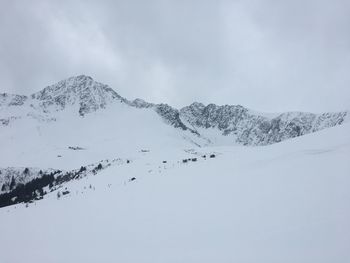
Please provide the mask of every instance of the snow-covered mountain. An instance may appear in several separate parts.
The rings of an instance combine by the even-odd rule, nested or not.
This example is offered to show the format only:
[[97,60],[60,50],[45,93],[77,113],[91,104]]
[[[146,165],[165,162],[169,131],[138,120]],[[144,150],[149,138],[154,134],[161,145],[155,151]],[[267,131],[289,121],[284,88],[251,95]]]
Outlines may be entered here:
[[29,96],[6,94],[0,95],[0,167],[0,184],[3,192],[9,191],[12,182],[26,183],[45,174],[57,170],[68,172],[78,170],[83,166],[95,165],[102,160],[132,159],[135,153],[150,150],[160,152],[167,148],[186,149],[209,146],[251,145],[268,145],[342,124],[348,119],[348,112],[316,114],[296,112],[277,114],[266,114],[252,111],[239,105],[228,106],[206,105],[195,103],[178,110],[166,104],[153,104],[140,99],[128,100],[106,85],[95,81],[90,77],[81,75],[63,80]]
[[317,114],[298,112],[291,112],[279,114],[265,114],[254,112],[239,105],[229,106],[231,105],[219,106],[214,104],[210,104],[206,106],[200,103],[194,103],[189,106],[181,109],[180,114],[182,120],[194,129],[205,134],[205,129],[218,129],[223,136],[232,136],[237,143],[245,145],[264,145],[276,143],[288,139],[314,132],[327,128],[342,124],[346,119],[348,112],[329,113]]
[[[61,81],[56,84],[49,86],[38,92],[33,94],[29,97],[25,96],[6,94],[0,94],[0,105],[1,113],[6,112],[2,117],[3,124],[8,124],[11,119],[16,119],[30,116],[34,117],[38,114],[53,114],[56,112],[65,110],[70,107],[75,107],[80,116],[84,116],[84,115],[106,107],[109,104],[117,100],[122,102],[126,102],[126,100],[120,96],[112,89],[108,86],[95,81],[90,77],[82,75],[80,76],[72,77]],[[17,109],[20,108],[21,112]],[[8,118],[6,122],[6,117]]]
[[81,116],[99,109],[104,108],[115,100],[126,101],[125,99],[120,96],[112,89],[108,86],[95,81],[90,77],[82,75],[80,76],[74,77],[61,81],[54,85],[47,87],[41,91],[31,95],[31,99],[38,102],[38,107],[45,112],[63,110],[68,106],[74,106],[78,107],[78,111]]
[[[191,133],[197,137],[205,144],[223,144],[264,145],[271,144],[345,123],[349,112],[316,114],[299,112],[293,112],[278,114],[267,114],[254,112],[240,105],[229,105],[219,106],[214,104],[204,105],[200,103],[195,103],[178,110],[166,104],[155,104],[146,102],[140,99],[130,101],[120,95],[108,86],[95,81],[90,77],[82,75],[61,81],[27,97],[27,96],[4,94],[0,94],[0,126],[10,126],[14,122],[28,118],[40,122],[60,121],[65,122],[66,120],[60,112],[69,111],[74,115],[78,115],[83,118],[87,115],[104,109],[111,110],[117,105],[123,104],[125,106],[142,110],[152,110],[160,116],[164,122],[177,129]],[[130,116],[130,122],[140,122]],[[107,121],[113,122],[113,116]],[[115,115],[121,114],[116,110]]]
[[238,105],[228,106],[194,103],[179,110],[166,104],[153,104],[140,99],[128,100],[109,87],[86,76],[77,76],[62,81],[30,96],[0,94],[0,232],[1,262],[149,262],[320,262],[350,262],[349,243],[350,156],[350,125],[348,112],[315,114],[298,112],[275,114],[258,113]]

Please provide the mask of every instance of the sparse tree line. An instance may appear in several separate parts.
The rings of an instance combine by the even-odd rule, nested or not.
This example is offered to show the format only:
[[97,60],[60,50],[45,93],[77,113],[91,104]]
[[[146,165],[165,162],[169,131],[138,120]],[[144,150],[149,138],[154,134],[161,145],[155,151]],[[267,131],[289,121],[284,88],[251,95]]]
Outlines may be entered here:
[[[182,163],[187,163],[191,161],[193,162],[197,162],[198,159],[196,158],[186,158],[188,159],[184,159],[183,158]],[[211,154],[210,153],[209,158],[215,158],[216,156],[215,154]],[[202,158],[205,159],[207,158],[207,155],[202,155]],[[164,161],[163,162],[164,164]]]
[[[20,203],[29,203],[35,200],[43,199],[43,196],[47,194],[47,191],[51,192],[57,190],[64,183],[72,180],[81,178],[85,176],[87,172],[91,172],[93,174],[97,174],[101,170],[109,166],[110,164],[104,166],[100,163],[92,168],[87,169],[87,166],[82,166],[78,169],[67,172],[63,172],[60,170],[51,171],[50,173],[40,170],[39,173],[40,177],[35,178],[25,183],[17,182],[15,177],[13,175],[9,182],[2,184],[1,191],[6,193],[0,194],[0,207],[8,206]],[[182,163],[192,162],[196,162],[197,158],[182,159]],[[57,192],[57,197],[59,198],[63,195],[69,194],[69,191]],[[30,176],[30,172],[29,168],[25,168],[22,173]],[[215,158],[216,154],[209,154],[208,158]],[[207,155],[202,155],[203,160],[207,158]],[[130,182],[137,179],[134,177],[129,180]],[[164,159],[163,164],[168,163]],[[126,163],[131,163],[128,159]]]
[[[64,183],[72,180],[81,178],[85,174],[88,169],[82,165],[80,169],[71,171],[64,173],[60,170],[57,170],[50,173],[44,173],[41,171],[38,173],[42,176],[35,178],[28,182],[24,183],[17,182],[13,175],[9,184],[3,184],[1,189],[4,191],[8,190],[9,191],[0,195],[0,207],[3,207],[20,203],[27,203],[42,199],[47,193],[44,189],[45,188],[49,189],[51,193]],[[94,174],[103,169],[103,165],[100,163],[90,171]],[[23,173],[29,174],[29,169],[26,167]]]
[[23,202],[28,202],[41,199],[47,193],[42,189],[49,185],[53,185],[55,179],[55,175],[61,171],[57,171],[49,174],[43,174],[41,178],[36,178],[26,183],[16,183],[14,177],[12,177],[10,185],[10,191],[6,193],[0,194],[0,207],[3,207]]

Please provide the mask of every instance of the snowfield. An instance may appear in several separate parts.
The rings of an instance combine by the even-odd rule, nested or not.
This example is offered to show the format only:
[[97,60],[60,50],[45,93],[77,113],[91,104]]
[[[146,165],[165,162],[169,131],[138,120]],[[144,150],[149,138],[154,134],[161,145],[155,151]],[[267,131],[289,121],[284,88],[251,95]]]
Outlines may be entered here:
[[[106,158],[123,158],[131,161],[108,167],[97,174],[68,182],[59,189],[45,195],[43,199],[28,205],[18,204],[0,209],[0,234],[1,262],[11,263],[26,262],[74,263],[117,262],[199,262],[295,263],[326,262],[349,263],[350,259],[350,129],[349,123],[268,146],[252,147],[234,146],[196,147],[175,130],[164,125],[156,135],[145,128],[142,138],[134,129],[120,125],[123,132],[130,132],[130,138],[114,136],[110,126],[110,137],[103,135],[104,140],[88,141],[83,138],[98,138],[99,126],[86,130],[92,134],[81,137],[81,141],[76,141],[80,134],[84,134],[84,125],[79,131],[72,121],[74,140],[69,141],[69,136],[58,136],[56,141],[54,131],[65,132],[56,127],[51,132],[45,131],[41,137],[26,142],[19,128],[16,134],[2,134],[2,142],[7,141],[6,149],[10,149],[11,141],[6,136],[24,139],[15,147],[24,147],[7,153],[1,151],[1,165],[14,166],[33,166],[71,169]],[[85,150],[71,150],[62,146],[82,146]],[[140,118],[158,118],[157,116],[145,115]],[[182,162],[189,158],[197,158],[197,161]],[[210,158],[209,154],[215,154],[215,158]],[[87,116],[83,121],[90,123]]]

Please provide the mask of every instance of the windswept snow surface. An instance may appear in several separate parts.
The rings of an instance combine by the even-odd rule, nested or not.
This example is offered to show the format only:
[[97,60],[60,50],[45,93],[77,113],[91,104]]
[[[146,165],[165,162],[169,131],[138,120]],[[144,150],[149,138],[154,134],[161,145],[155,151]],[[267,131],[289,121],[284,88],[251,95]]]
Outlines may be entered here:
[[[183,131],[166,124],[157,113],[150,109],[140,109],[131,107],[122,103],[115,103],[104,109],[88,114],[82,118],[76,114],[76,109],[72,108],[56,113],[55,118],[59,121],[38,123],[30,119],[20,119],[9,127],[2,127],[0,135],[0,167],[22,166],[49,168],[72,169],[95,162],[102,159],[131,158],[135,152],[152,147],[158,149],[179,147],[180,148],[192,147],[196,144],[206,144],[205,140],[188,131]],[[68,147],[79,147],[83,150],[72,150]]]
[[[0,209],[0,238],[1,262],[11,263],[26,262],[85,262],[151,262],[208,262],[295,263],[326,262],[349,263],[350,257],[350,124],[339,126],[265,147],[204,147],[184,150],[186,145],[177,145],[175,138],[171,146],[168,141],[161,141],[164,147],[155,147],[145,141],[147,152],[131,147],[127,153],[131,163],[112,166],[95,175],[67,183],[61,190],[67,189],[71,192],[57,199],[57,191],[50,193],[26,208],[24,203]],[[92,158],[88,150],[68,152],[69,157],[87,161]],[[115,155],[122,151],[116,142],[123,144],[126,139],[111,137]],[[51,155],[52,147],[34,153],[30,162],[35,162],[37,156]],[[183,158],[198,158],[197,162],[182,163]],[[88,149],[94,142],[81,141],[81,145]],[[55,160],[48,157],[47,166],[53,165]],[[169,137],[176,136],[164,128]],[[22,166],[26,158],[19,158]],[[215,158],[207,157],[214,152]],[[101,146],[102,150],[108,142]]]

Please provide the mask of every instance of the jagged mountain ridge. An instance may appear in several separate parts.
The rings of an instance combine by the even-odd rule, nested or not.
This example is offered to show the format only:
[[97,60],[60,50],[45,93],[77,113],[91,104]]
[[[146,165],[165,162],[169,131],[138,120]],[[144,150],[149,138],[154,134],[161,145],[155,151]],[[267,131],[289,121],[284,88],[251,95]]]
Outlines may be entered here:
[[206,130],[214,130],[221,136],[232,137],[232,142],[244,145],[266,145],[314,132],[341,124],[347,119],[348,112],[318,114],[298,112],[291,112],[279,114],[272,116],[254,112],[240,105],[228,105],[220,106],[213,104],[206,105],[197,102],[178,110],[166,104],[153,104],[140,99],[130,101],[120,95],[107,85],[95,81],[89,76],[81,75],[63,80],[29,96],[5,94],[0,94],[0,125],[7,126],[12,122],[22,118],[32,118],[38,121],[56,121],[55,114],[68,108],[75,107],[82,118],[87,114],[103,109],[114,103],[121,103],[138,109],[153,109],[168,124],[176,128],[188,131],[199,136],[205,137],[210,141],[214,140],[206,134]]
[[301,112],[291,112],[279,114],[272,117],[250,111],[250,110],[239,105],[230,105],[218,106],[214,104],[210,104],[206,106],[200,103],[194,103],[189,106],[185,107],[180,110],[180,115],[183,120],[195,129],[205,129],[214,128],[220,130],[224,136],[233,135],[238,143],[245,145],[266,145],[314,132],[327,128],[342,124],[345,120],[348,113],[346,112],[317,114]]

